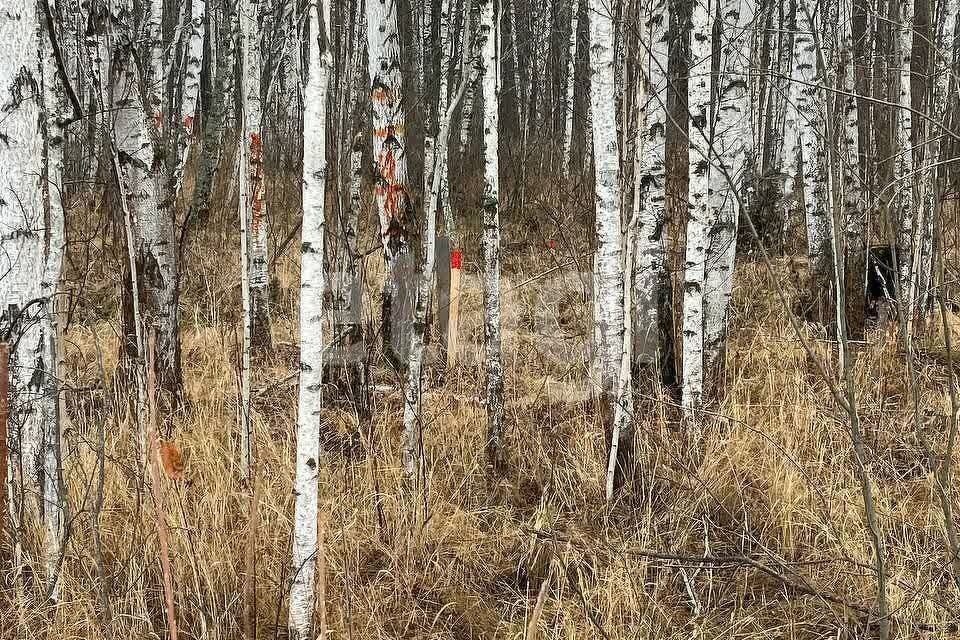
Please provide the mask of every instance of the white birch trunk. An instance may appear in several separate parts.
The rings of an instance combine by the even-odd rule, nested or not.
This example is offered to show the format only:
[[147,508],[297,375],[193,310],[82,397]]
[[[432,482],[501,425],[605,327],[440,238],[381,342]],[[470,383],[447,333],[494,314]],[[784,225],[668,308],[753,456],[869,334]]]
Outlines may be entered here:
[[813,30],[819,26],[813,23],[816,7],[812,0],[802,0],[798,5],[797,28],[794,38],[794,77],[802,82],[794,82],[799,129],[799,147],[798,156],[802,158],[802,179],[808,254],[808,265],[814,314],[820,321],[827,321],[830,317],[827,311],[830,304],[829,291],[833,276],[831,214],[826,205],[827,191],[824,137],[826,102],[824,87],[825,75],[817,60],[816,45]]
[[504,416],[504,375],[502,357],[500,277],[499,158],[499,117],[500,73],[499,45],[500,41],[499,12],[494,11],[494,0],[480,0],[480,43],[482,74],[484,164],[484,193],[482,197],[483,221],[484,275],[484,332],[486,349],[487,437],[488,464],[496,471],[502,469],[504,462],[503,422]]
[[[241,73],[238,79],[240,95],[240,122],[241,136],[238,148],[238,217],[240,229],[240,255],[242,318],[242,339],[240,359],[240,402],[239,411],[240,433],[240,475],[252,486],[255,462],[254,455],[254,430],[252,421],[250,389],[251,381],[251,355],[255,323],[251,282],[252,270],[251,266],[252,258],[251,243],[252,207],[256,206],[256,173],[251,164],[255,141],[259,146],[259,134],[248,135],[251,129],[247,118],[257,118],[257,107],[251,105],[247,91],[249,58],[247,50],[250,31],[246,30],[246,18],[242,13],[251,9],[245,5],[238,10],[238,24],[240,31],[238,38],[238,51]],[[256,98],[260,97],[259,84],[256,89]]]
[[[782,54],[785,59],[784,63],[785,71],[789,78],[787,87],[783,118],[782,139],[782,169],[785,177],[782,189],[782,203],[790,209],[783,212],[786,225],[799,193],[802,193],[802,180],[800,162],[801,144],[800,137],[801,117],[799,106],[804,85],[800,81],[805,81],[807,72],[812,77],[812,70],[808,71],[811,61],[808,57],[806,48],[798,46],[796,33],[800,9],[794,6],[794,11],[789,13],[785,27],[789,34],[784,43]],[[799,65],[803,55],[803,67]],[[809,37],[805,32],[804,37]]]
[[296,475],[294,485],[295,501],[289,619],[288,627],[291,639],[304,640],[311,638],[317,544],[319,441],[319,428],[322,405],[323,338],[322,333],[325,280],[323,257],[325,217],[326,147],[326,125],[327,93],[331,61],[325,21],[321,22],[320,10],[314,2],[308,9],[309,32],[309,68],[304,90],[304,133],[302,253],[300,303],[300,333],[301,355],[297,428]]
[[612,8],[605,5],[603,0],[590,0],[590,46],[591,100],[593,120],[593,145],[596,186],[596,222],[597,244],[594,283],[596,298],[594,313],[594,323],[599,332],[599,342],[596,346],[598,355],[600,396],[611,402],[616,398],[624,322],[623,305],[622,237],[616,111],[614,70],[614,31],[611,16]]
[[45,228],[44,206],[38,177],[42,175],[44,146],[40,127],[42,103],[37,91],[41,86],[38,64],[39,24],[36,3],[28,2],[17,11],[0,11],[0,69],[4,82],[0,85],[1,133],[0,158],[4,170],[0,176],[0,265],[0,297],[3,301],[2,324],[9,329],[12,348],[9,368],[11,407],[9,426],[9,460],[6,484],[15,552],[14,563],[19,564],[20,543],[27,521],[33,521],[39,511],[35,496],[42,496],[43,445],[43,417],[41,407],[43,393],[44,326],[36,321],[44,316],[37,303],[44,293],[40,284],[44,268],[44,238],[34,230]]
[[206,0],[191,0],[191,12],[189,25],[185,27],[189,30],[185,55],[185,61],[182,111],[184,120],[183,124],[187,134],[191,135],[194,129],[193,125],[199,100],[201,76],[201,70],[203,62],[203,40],[206,6]]
[[576,65],[578,46],[578,26],[579,0],[571,0],[570,6],[571,16],[571,34],[568,52],[565,109],[565,125],[563,145],[563,179],[569,179],[572,171],[572,150],[573,126],[575,111],[575,97]]
[[[366,5],[368,59],[372,109],[372,153],[374,161],[375,197],[380,225],[381,242],[384,248],[387,268],[387,281],[384,292],[384,322],[389,323],[389,308],[398,291],[397,282],[397,267],[400,256],[407,251],[409,228],[413,218],[412,201],[407,190],[407,163],[403,91],[398,24],[398,3],[386,0],[370,0]],[[394,329],[388,325],[384,329],[386,339]]]
[[660,348],[660,304],[666,267],[663,240],[665,193],[665,149],[667,120],[666,103],[668,86],[667,71],[669,43],[665,38],[668,24],[668,0],[655,0],[643,5],[640,24],[644,25],[641,65],[645,72],[646,83],[642,78],[638,83],[637,110],[637,142],[635,146],[633,215],[636,219],[636,242],[633,250],[635,257],[632,278],[631,305],[624,308],[633,308],[632,331],[634,344],[632,357],[650,362],[656,361]]
[[[164,156],[168,133],[175,139],[174,128],[165,123],[166,87],[170,68],[165,59],[162,34],[163,14],[161,2],[151,2],[147,18],[141,28],[140,39],[141,48],[138,63],[128,60],[124,72],[128,78],[127,90],[120,93],[126,115],[140,131],[137,139],[131,140],[130,149],[139,141],[140,146],[134,150],[137,163],[143,163],[130,176],[127,194],[131,199],[139,275],[147,303],[142,320],[157,330],[156,373],[161,389],[178,394],[181,386],[178,302],[179,270],[176,242],[174,205],[176,197],[175,159],[155,160]],[[129,91],[138,81],[140,90]],[[147,60],[146,68],[136,69]]]
[[710,122],[712,113],[711,97],[712,13],[701,3],[695,3],[692,11],[691,44],[688,89],[688,102],[691,115],[689,127],[689,196],[684,268],[682,337],[682,405],[687,419],[696,419],[702,406],[704,378],[704,302],[708,233],[711,223],[709,190],[711,173],[709,151]]
[[246,173],[246,187],[241,193],[240,204],[247,219],[249,242],[249,290],[251,309],[251,339],[254,349],[267,349],[271,344],[269,299],[268,224],[264,178],[264,153],[262,141],[262,120],[263,114],[262,89],[261,19],[260,0],[241,0],[239,13],[242,71],[240,80],[243,109],[243,138],[246,152],[242,157],[241,171]]
[[906,311],[908,319],[912,319],[915,308],[916,292],[916,280],[914,272],[914,254],[918,233],[914,210],[915,203],[914,184],[917,179],[913,174],[914,160],[912,125],[912,97],[911,86],[913,35],[912,2],[899,3],[900,15],[895,27],[900,75],[899,108],[896,112],[897,121],[895,147],[898,186],[896,199],[897,207],[897,239],[896,246],[900,280],[899,298]]
[[737,232],[741,202],[745,196],[744,178],[749,173],[747,163],[753,156],[747,149],[753,139],[750,103],[750,71],[751,26],[753,22],[752,4],[746,0],[722,0],[723,29],[721,47],[721,72],[717,89],[718,101],[714,123],[714,150],[717,162],[724,170],[712,169],[709,200],[712,225],[709,234],[706,268],[706,286],[704,292],[704,366],[708,376],[714,374],[725,341],[735,264]]
[[[113,136],[118,152],[117,159],[125,210],[129,215],[132,285],[134,316],[133,334],[137,336],[138,356],[142,365],[142,332],[147,323],[157,329],[156,373],[162,389],[176,393],[180,385],[177,292],[178,267],[174,228],[173,196],[169,190],[172,164],[161,161],[164,131],[164,70],[161,42],[161,12],[158,3],[152,3],[138,33],[128,32],[127,37],[136,38],[139,49],[136,62],[133,51],[125,51],[112,63],[114,74],[110,88],[114,118]],[[124,2],[121,9],[132,13],[132,2]],[[146,446],[145,433],[141,431],[142,445]],[[143,293],[143,307],[137,299]]]

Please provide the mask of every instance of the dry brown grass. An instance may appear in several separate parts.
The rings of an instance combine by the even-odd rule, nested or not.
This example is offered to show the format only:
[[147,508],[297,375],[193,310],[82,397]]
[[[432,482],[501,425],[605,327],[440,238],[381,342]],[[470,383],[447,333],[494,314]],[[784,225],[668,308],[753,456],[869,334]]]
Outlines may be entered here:
[[[480,287],[474,273],[466,279],[464,364],[425,398],[429,466],[429,520],[419,527],[400,469],[400,394],[377,394],[361,450],[340,447],[328,436],[320,480],[325,567],[325,607],[331,638],[738,638],[858,638],[870,635],[862,616],[748,566],[729,564],[704,566],[649,557],[649,550],[687,555],[750,556],[799,584],[858,606],[872,606],[875,582],[847,428],[772,296],[774,283],[752,264],[740,266],[724,392],[702,441],[702,462],[685,449],[674,406],[664,391],[648,386],[636,414],[637,472],[621,501],[608,512],[601,497],[605,430],[589,404],[583,364],[587,324],[578,277],[571,267],[508,292],[505,303],[509,472],[498,482],[487,481],[482,456]],[[169,522],[182,638],[234,639],[241,635],[243,547],[246,534],[245,493],[239,479],[235,358],[238,304],[235,259],[226,250],[196,252],[182,302],[187,410],[174,418],[176,444],[185,452],[185,481],[166,484],[163,507]],[[43,605],[36,589],[0,597],[0,635],[4,638],[165,638],[157,541],[146,496],[138,497],[134,432],[120,380],[110,375],[111,393],[71,393],[71,421],[64,452],[72,515],[59,607]],[[873,332],[857,355],[857,388],[890,568],[890,593],[896,638],[919,637],[917,624],[960,624],[960,598],[947,572],[940,512],[933,495],[931,475],[910,423],[904,360],[884,332]],[[259,638],[284,637],[294,453],[295,387],[280,383],[296,369],[296,263],[287,259],[278,263],[275,336],[279,350],[258,366],[256,410],[259,499],[257,598]],[[68,382],[82,389],[100,384],[95,345],[99,340],[109,373],[116,369],[117,341],[112,309],[104,320],[74,324],[68,342]],[[106,425],[106,480],[100,525],[108,580],[100,585],[92,553],[91,510],[96,483],[97,426]],[[945,370],[935,358],[920,358],[922,412],[927,416],[947,415]],[[514,260],[504,286],[507,290],[551,266],[551,257],[534,249],[535,259]],[[356,424],[349,410],[330,406],[328,430],[345,440]],[[678,565],[690,575],[702,611],[694,613]],[[106,588],[113,622],[108,636],[98,590]],[[375,494],[381,496],[386,528],[380,528],[373,507]],[[926,427],[942,443],[944,420],[933,420]],[[234,246],[211,235],[196,244],[207,247]],[[370,282],[377,281],[376,258],[370,258]],[[820,342],[817,351],[830,360],[830,345]]]

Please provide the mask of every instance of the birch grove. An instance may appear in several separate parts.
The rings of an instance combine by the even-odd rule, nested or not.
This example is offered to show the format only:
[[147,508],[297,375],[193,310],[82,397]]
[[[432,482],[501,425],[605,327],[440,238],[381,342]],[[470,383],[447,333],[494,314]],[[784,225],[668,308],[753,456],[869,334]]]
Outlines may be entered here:
[[669,637],[742,628],[761,638],[810,627],[827,636],[915,637],[949,635],[960,626],[960,539],[954,478],[960,423],[960,390],[954,375],[960,295],[960,9],[956,1],[451,0],[27,0],[0,6],[0,476],[0,637],[370,637]]

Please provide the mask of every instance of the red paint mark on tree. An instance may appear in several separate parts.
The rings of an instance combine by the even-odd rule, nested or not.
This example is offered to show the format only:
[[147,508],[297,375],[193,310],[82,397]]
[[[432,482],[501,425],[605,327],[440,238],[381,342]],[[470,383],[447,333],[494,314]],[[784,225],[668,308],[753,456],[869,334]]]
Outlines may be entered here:
[[463,257],[462,251],[458,250],[453,250],[451,253],[451,268],[459,270],[462,269]]
[[193,128],[193,123],[194,121],[193,116],[188,115],[184,119],[184,126],[187,130],[192,132]]
[[263,149],[260,135],[256,133],[251,133],[249,161],[251,217],[251,233],[255,236],[262,226],[264,205],[263,192]]

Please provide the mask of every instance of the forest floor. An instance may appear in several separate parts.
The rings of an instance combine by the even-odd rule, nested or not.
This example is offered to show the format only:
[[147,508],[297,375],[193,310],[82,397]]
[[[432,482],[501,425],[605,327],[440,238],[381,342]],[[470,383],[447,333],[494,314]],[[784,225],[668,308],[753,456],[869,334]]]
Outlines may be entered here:
[[[774,279],[753,263],[739,265],[723,389],[691,456],[673,398],[653,384],[645,386],[635,415],[635,476],[611,510],[603,502],[604,427],[590,404],[584,364],[589,311],[576,265],[530,280],[557,264],[545,246],[507,260],[504,301],[508,472],[495,482],[488,478],[483,456],[484,429],[481,298],[476,262],[466,263],[462,363],[425,396],[425,443],[430,487],[426,504],[410,495],[400,467],[401,398],[396,386],[373,394],[372,423],[357,431],[355,414],[329,388],[320,479],[322,544],[316,614],[332,638],[643,638],[864,638],[877,633],[863,612],[873,606],[877,584],[848,424],[776,302],[775,288],[797,297],[788,261],[780,259]],[[0,599],[0,638],[166,638],[153,503],[139,489],[135,430],[127,408],[130,394],[115,374],[118,346],[116,316],[73,324],[67,346],[68,382],[82,391],[69,394],[70,422],[63,449],[72,512],[59,606],[44,606],[37,589]],[[174,440],[185,454],[185,479],[164,482],[162,507],[170,527],[180,638],[241,638],[248,497],[240,477],[237,405],[238,281],[230,243],[207,239],[201,246],[227,248],[195,255],[182,300],[186,409],[169,419]],[[905,362],[891,329],[878,329],[856,346],[857,401],[885,546],[894,638],[913,638],[933,626],[927,637],[960,637],[949,628],[960,623],[960,595],[947,567],[943,522],[932,475],[912,418]],[[276,349],[256,362],[254,385],[258,501],[256,615],[260,638],[284,638],[290,548],[297,356],[297,263],[278,261],[273,332]],[[921,434],[942,450],[950,413],[940,334],[933,330],[919,339]],[[105,580],[99,578],[93,534],[100,428],[105,432],[105,476],[99,525]],[[837,368],[831,345],[804,324],[820,358]],[[108,393],[102,387],[97,346],[105,359]]]

